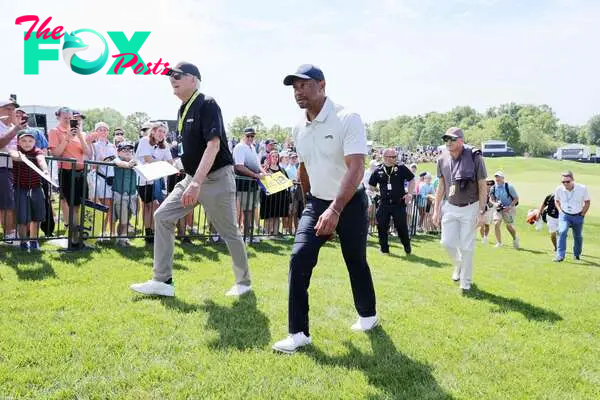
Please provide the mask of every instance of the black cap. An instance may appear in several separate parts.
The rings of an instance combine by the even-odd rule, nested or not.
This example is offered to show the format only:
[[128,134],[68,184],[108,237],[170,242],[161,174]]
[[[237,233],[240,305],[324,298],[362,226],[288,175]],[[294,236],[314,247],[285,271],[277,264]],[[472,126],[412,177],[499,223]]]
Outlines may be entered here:
[[126,148],[131,148],[132,150],[135,146],[132,143],[127,141],[123,141],[117,145],[117,150],[122,150]]
[[252,136],[256,135],[254,128],[250,127],[248,127],[244,129],[243,133],[246,135],[252,135]]
[[277,142],[277,141],[273,139],[269,139],[265,141],[265,145],[274,144],[278,143]]
[[73,117],[77,117],[78,116],[82,119],[86,119],[86,116],[79,111],[75,110],[73,110]]
[[200,80],[201,80],[201,76],[198,68],[193,64],[185,62],[180,62],[177,67],[171,69],[167,75],[168,75],[172,72],[176,72],[188,74],[194,76]]
[[284,79],[283,83],[287,86],[292,85],[295,79],[299,79],[308,80],[312,79],[318,81],[325,81],[324,75],[321,69],[315,65],[309,64],[305,64],[300,66],[294,74],[287,75]]

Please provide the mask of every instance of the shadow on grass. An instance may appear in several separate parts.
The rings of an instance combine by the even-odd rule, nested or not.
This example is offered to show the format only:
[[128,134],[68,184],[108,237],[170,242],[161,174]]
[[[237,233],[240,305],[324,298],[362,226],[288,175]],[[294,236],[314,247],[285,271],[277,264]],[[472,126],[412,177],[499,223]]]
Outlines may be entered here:
[[132,300],[134,302],[148,301],[149,300],[154,301],[158,301],[166,308],[177,312],[184,313],[192,313],[196,312],[200,310],[200,306],[197,304],[188,303],[182,300],[177,297],[153,296],[146,296],[141,294],[139,295],[135,295]]
[[540,251],[536,250],[521,248],[520,248],[516,251],[523,252],[539,255],[545,255],[550,253],[548,252]]
[[269,320],[266,315],[257,308],[255,293],[251,292],[242,296],[234,302],[231,308],[219,305],[211,300],[206,300],[204,305],[200,308],[208,313],[207,326],[219,332],[219,338],[209,344],[210,348],[214,349],[233,348],[239,350],[254,349],[263,348],[270,343],[271,337],[269,326]]
[[26,253],[19,249],[14,248],[7,251],[3,261],[16,272],[18,279],[30,281],[39,281],[51,278],[58,278],[50,263],[42,258],[42,252]]
[[431,372],[431,367],[423,363],[411,359],[398,351],[390,337],[383,328],[378,327],[367,333],[373,350],[372,354],[361,353],[350,341],[345,343],[349,353],[341,356],[330,356],[317,348],[309,346],[305,353],[318,363],[327,366],[341,367],[351,370],[358,370],[365,374],[370,384],[383,392],[380,396],[370,396],[371,399],[389,398],[400,399],[449,399],[453,398],[439,386]]
[[600,267],[600,263],[596,262],[588,261],[584,258],[595,258],[593,257],[583,256],[583,257],[579,263],[582,265],[586,266],[595,267]]
[[503,313],[512,311],[521,313],[527,320],[544,321],[554,323],[563,319],[560,315],[552,311],[547,310],[543,308],[532,305],[519,299],[502,297],[485,291],[473,285],[470,291],[466,292],[464,296],[477,300],[481,300],[489,302],[498,306],[497,312]]

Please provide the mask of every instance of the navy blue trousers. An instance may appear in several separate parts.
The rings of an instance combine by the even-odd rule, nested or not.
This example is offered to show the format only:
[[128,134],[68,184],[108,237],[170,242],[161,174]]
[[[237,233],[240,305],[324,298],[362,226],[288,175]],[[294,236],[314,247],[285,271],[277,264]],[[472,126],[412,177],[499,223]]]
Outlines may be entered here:
[[[308,290],[313,269],[317,265],[319,250],[329,238],[316,236],[314,228],[320,215],[327,209],[331,202],[309,196],[297,229],[290,263],[289,280],[289,334],[302,332],[309,337],[309,301]],[[368,201],[364,190],[359,190],[342,211],[336,230],[340,243],[343,257],[349,274],[355,307],[359,315],[363,317],[369,317],[376,315],[376,302],[372,278],[366,257],[366,246],[368,230]]]

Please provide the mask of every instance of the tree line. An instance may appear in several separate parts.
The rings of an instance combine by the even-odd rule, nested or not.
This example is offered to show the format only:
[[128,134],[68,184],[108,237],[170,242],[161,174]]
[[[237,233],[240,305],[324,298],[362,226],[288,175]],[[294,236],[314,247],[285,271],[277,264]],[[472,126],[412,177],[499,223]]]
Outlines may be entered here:
[[[464,130],[467,142],[479,147],[483,141],[494,139],[507,141],[509,146],[518,154],[528,153],[533,156],[541,157],[551,155],[558,147],[568,143],[579,143],[600,147],[600,114],[591,117],[586,124],[578,126],[561,123],[549,105],[533,105],[509,103],[487,109],[483,114],[468,106],[459,106],[446,113],[432,112],[422,115],[412,116],[402,115],[391,119],[378,121],[366,125],[368,139],[380,146],[398,146],[408,149],[414,149],[418,146],[440,145],[443,133],[451,126],[458,126]],[[125,117],[115,109],[106,107],[92,109],[84,111],[87,117],[84,127],[86,131],[92,131],[95,123],[99,121],[106,121],[112,129],[119,127],[124,129],[127,138],[135,140],[143,123],[149,121],[150,117],[145,112],[135,112]],[[258,132],[258,140],[275,139],[282,143],[291,134],[291,127],[283,127],[279,125],[266,126],[259,115],[235,117],[228,126],[228,136],[240,139],[246,127],[252,127]]]
[[419,145],[441,145],[441,137],[448,127],[457,126],[463,129],[467,143],[480,147],[481,142],[494,139],[507,141],[509,146],[518,154],[528,153],[533,156],[541,157],[553,154],[557,147],[570,143],[578,143],[596,146],[600,145],[600,115],[593,115],[585,125],[577,126],[561,123],[549,105],[532,105],[509,103],[490,108],[483,113],[478,112],[470,106],[459,106],[446,113],[431,112],[424,115],[412,116],[403,115],[392,119],[375,122],[367,126],[369,139],[382,146],[399,146],[412,149]]

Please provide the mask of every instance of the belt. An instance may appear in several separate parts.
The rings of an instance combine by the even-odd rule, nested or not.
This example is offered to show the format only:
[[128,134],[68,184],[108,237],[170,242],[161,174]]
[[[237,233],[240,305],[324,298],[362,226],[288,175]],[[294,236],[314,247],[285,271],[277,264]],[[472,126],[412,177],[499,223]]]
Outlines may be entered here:
[[570,216],[580,216],[581,214],[581,212],[573,214],[569,213],[563,211],[564,214]]
[[469,206],[473,204],[478,202],[478,200],[476,201],[470,202],[458,204],[454,204],[450,203],[452,205],[458,207],[464,207]]

